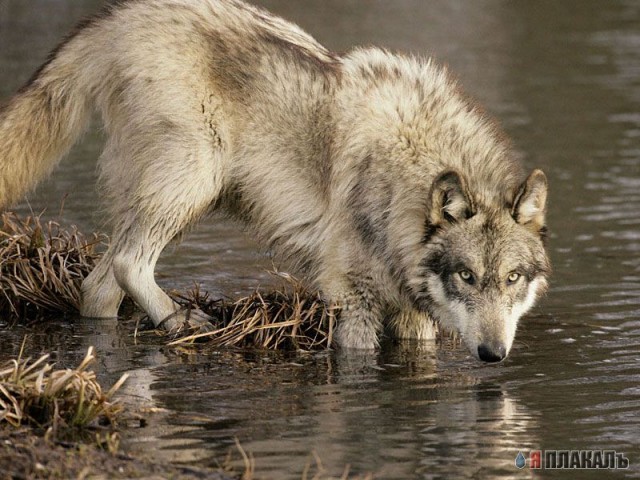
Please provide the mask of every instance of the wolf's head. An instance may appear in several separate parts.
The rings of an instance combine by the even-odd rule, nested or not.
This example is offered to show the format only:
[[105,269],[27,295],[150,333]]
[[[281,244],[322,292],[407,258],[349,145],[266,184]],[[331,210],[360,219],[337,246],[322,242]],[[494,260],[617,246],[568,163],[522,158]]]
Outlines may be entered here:
[[544,246],[547,182],[543,171],[535,170],[503,205],[490,207],[475,204],[462,176],[454,171],[445,172],[438,177],[432,186],[424,243],[426,250],[420,265],[421,286],[418,295],[420,306],[428,311],[445,329],[457,331],[472,354],[483,361],[494,362],[504,360],[510,351],[520,317],[532,307],[537,297],[546,290],[550,265]]

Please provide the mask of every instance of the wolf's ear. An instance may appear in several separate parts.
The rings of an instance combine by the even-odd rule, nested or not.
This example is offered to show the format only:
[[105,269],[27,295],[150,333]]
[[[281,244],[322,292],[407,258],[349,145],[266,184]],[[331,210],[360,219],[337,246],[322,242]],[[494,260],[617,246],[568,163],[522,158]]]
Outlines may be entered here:
[[529,228],[536,232],[540,232],[545,229],[546,203],[548,184],[545,174],[541,170],[535,169],[519,188],[516,194],[512,214],[513,218],[520,224]]
[[464,181],[460,174],[454,171],[446,171],[438,176],[435,180],[431,189],[430,197],[429,224],[435,226],[440,225],[444,222],[453,223],[473,216],[474,212],[474,207]]

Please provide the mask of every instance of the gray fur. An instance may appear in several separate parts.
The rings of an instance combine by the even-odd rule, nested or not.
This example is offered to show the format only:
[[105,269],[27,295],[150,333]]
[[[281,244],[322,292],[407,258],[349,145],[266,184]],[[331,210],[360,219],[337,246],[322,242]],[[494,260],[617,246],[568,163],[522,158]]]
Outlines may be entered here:
[[[27,85],[12,98],[0,115],[0,206],[9,205],[48,173],[79,136],[93,109],[101,114],[109,138],[99,161],[100,179],[114,223],[111,248],[83,285],[83,315],[97,317],[116,316],[124,291],[131,295],[159,326],[177,327],[185,320],[178,308],[156,284],[152,274],[159,255],[168,242],[211,210],[220,209],[241,220],[267,245],[302,267],[332,301],[343,307],[335,342],[343,347],[375,348],[384,325],[398,337],[427,338],[433,335],[432,320],[459,329],[474,355],[481,342],[510,348],[513,335],[504,333],[505,315],[524,302],[527,286],[535,282],[534,298],[544,290],[549,266],[542,242],[547,187],[543,172],[535,171],[527,181],[498,128],[461,94],[445,70],[428,60],[398,55],[374,48],[358,49],[341,56],[328,51],[296,26],[237,0],[137,0],[113,7],[82,25],[60,45]],[[475,291],[462,290],[455,277],[465,261],[477,270],[481,284]],[[503,286],[508,267],[527,273],[517,290]],[[466,305],[464,323],[446,302]],[[206,324],[206,317],[198,311],[192,322]],[[437,279],[443,290],[431,291]]]

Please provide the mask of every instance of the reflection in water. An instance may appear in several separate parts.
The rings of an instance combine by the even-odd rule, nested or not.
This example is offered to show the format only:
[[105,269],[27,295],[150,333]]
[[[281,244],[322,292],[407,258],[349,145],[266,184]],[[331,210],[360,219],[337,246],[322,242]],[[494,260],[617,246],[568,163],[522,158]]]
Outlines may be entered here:
[[[372,355],[352,356],[322,354],[286,357],[280,355],[215,353],[208,355],[183,355],[149,371],[154,404],[170,411],[159,420],[152,417],[144,436],[130,440],[130,448],[150,453],[159,459],[214,465],[234,444],[229,431],[239,438],[244,448],[258,456],[260,471],[275,478],[298,478],[313,449],[336,476],[345,465],[351,465],[353,472],[375,471],[380,478],[407,478],[414,474],[446,474],[454,463],[459,473],[464,476],[485,472],[497,477],[509,473],[517,451],[537,443],[530,433],[536,418],[508,392],[454,355],[434,356],[432,348],[426,353],[415,345],[404,348],[390,346],[382,359]],[[161,449],[152,448],[153,442],[160,440]]]
[[[637,437],[640,426],[640,95],[640,7],[635,0],[524,1],[404,0],[386,3],[376,0],[255,0],[300,24],[330,47],[341,51],[357,44],[379,44],[390,48],[435,55],[458,75],[466,89],[503,121],[527,167],[542,166],[550,178],[550,248],[555,269],[550,295],[522,325],[510,358],[499,366],[482,366],[451,346],[387,345],[379,356],[344,356],[332,353],[283,355],[229,352],[180,353],[163,348],[154,337],[132,338],[133,324],[62,319],[35,329],[1,324],[1,359],[16,355],[25,334],[30,355],[51,351],[62,365],[78,364],[89,344],[98,346],[101,377],[111,384],[126,370],[134,374],[125,391],[125,400],[135,409],[142,405],[163,410],[148,414],[148,427],[127,429],[124,440],[133,449],[166,460],[213,466],[233,445],[235,435],[256,458],[259,471],[269,478],[299,478],[313,448],[333,474],[339,475],[347,463],[357,472],[377,471],[379,478],[519,478],[531,472],[514,468],[516,454],[534,449],[615,449],[628,454],[632,465],[626,475],[640,477]],[[233,295],[270,282],[262,270],[270,265],[234,225],[215,219],[202,225],[184,244],[163,256],[159,271],[164,287],[184,288],[196,280],[211,292]],[[0,98],[5,98],[25,81],[76,19],[96,9],[100,0],[0,0]],[[21,212],[47,210],[46,217],[55,216],[64,197],[63,221],[90,230],[103,224],[95,212],[94,167],[102,140],[99,130],[93,129],[49,181],[19,207]],[[580,472],[582,477],[603,478],[596,472]]]
[[256,457],[260,472],[268,478],[299,478],[307,462],[312,461],[311,452],[316,451],[326,467],[337,476],[347,464],[353,473],[375,471],[380,478],[407,478],[414,476],[448,475],[453,464],[461,477],[485,474],[494,478],[509,477],[517,451],[536,447],[536,415],[495,377],[503,373],[501,367],[486,369],[450,345],[416,344],[386,345],[383,355],[349,355],[333,353],[298,354],[216,351],[198,353],[160,348],[154,336],[144,336],[134,341],[131,322],[76,320],[69,330],[62,325],[46,333],[29,337],[28,350],[52,350],[54,345],[63,345],[58,354],[64,365],[79,362],[87,345],[94,344],[100,353],[98,371],[105,384],[114,383],[125,370],[132,375],[121,391],[122,399],[132,412],[141,412],[148,422],[143,429],[131,424],[125,435],[126,449],[155,459],[213,467],[234,448],[234,436]]

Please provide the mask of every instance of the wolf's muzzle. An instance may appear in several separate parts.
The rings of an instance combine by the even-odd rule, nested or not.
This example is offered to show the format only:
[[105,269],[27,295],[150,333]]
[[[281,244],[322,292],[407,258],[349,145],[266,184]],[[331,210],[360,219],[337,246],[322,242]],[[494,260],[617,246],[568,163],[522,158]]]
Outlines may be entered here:
[[478,346],[478,355],[481,360],[487,362],[499,362],[503,360],[506,356],[506,351],[505,347],[501,345],[496,348],[492,348],[487,346],[488,345],[482,345]]

